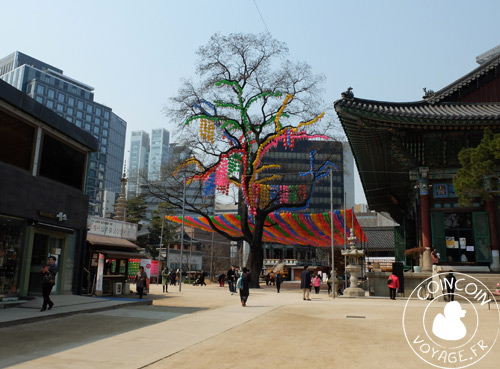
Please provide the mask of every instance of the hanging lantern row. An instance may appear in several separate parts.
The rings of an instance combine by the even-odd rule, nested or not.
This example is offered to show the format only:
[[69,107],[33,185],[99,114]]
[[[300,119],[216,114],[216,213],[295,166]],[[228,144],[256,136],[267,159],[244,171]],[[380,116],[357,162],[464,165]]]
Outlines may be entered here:
[[201,118],[200,120],[199,133],[201,140],[205,142],[213,143],[214,141],[214,135],[215,127],[213,123],[207,119],[205,118]]

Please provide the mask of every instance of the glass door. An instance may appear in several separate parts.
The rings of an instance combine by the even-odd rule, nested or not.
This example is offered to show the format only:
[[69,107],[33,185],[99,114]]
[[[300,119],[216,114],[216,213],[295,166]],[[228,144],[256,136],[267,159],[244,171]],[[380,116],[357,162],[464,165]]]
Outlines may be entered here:
[[30,269],[29,288],[29,293],[41,294],[42,289],[41,288],[42,279],[41,272],[42,268],[46,265],[49,255],[49,235],[37,233],[35,233],[34,238],[31,261]]

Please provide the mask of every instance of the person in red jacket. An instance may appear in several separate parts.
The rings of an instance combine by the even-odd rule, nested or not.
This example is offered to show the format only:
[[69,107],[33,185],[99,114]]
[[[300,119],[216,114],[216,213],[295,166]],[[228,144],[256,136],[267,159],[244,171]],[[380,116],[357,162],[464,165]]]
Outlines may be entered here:
[[387,281],[389,289],[390,295],[390,299],[396,300],[396,295],[399,288],[399,279],[393,271],[390,277],[389,275],[388,281]]

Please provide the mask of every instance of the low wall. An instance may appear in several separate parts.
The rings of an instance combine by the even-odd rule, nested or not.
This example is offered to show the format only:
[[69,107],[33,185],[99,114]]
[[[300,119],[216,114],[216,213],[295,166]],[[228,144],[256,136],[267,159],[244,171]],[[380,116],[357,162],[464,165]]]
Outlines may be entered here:
[[[389,297],[389,289],[387,286],[387,280],[391,273],[389,272],[367,272],[368,282],[368,287],[369,295],[372,296]],[[431,272],[422,272],[418,273],[410,272],[404,272],[404,297],[409,297],[413,290],[425,279],[431,276]]]

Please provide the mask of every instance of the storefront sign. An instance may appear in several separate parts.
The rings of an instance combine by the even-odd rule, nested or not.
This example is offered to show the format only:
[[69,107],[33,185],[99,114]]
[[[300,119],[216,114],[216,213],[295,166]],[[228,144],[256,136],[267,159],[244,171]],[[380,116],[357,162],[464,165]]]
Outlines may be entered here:
[[88,234],[103,236],[114,237],[126,239],[135,241],[137,238],[137,230],[138,226],[137,224],[114,220],[112,219],[96,217],[88,217]]
[[97,271],[96,290],[96,294],[98,295],[102,295],[103,287],[103,281],[104,261],[104,256],[103,254],[99,254],[98,265]]

